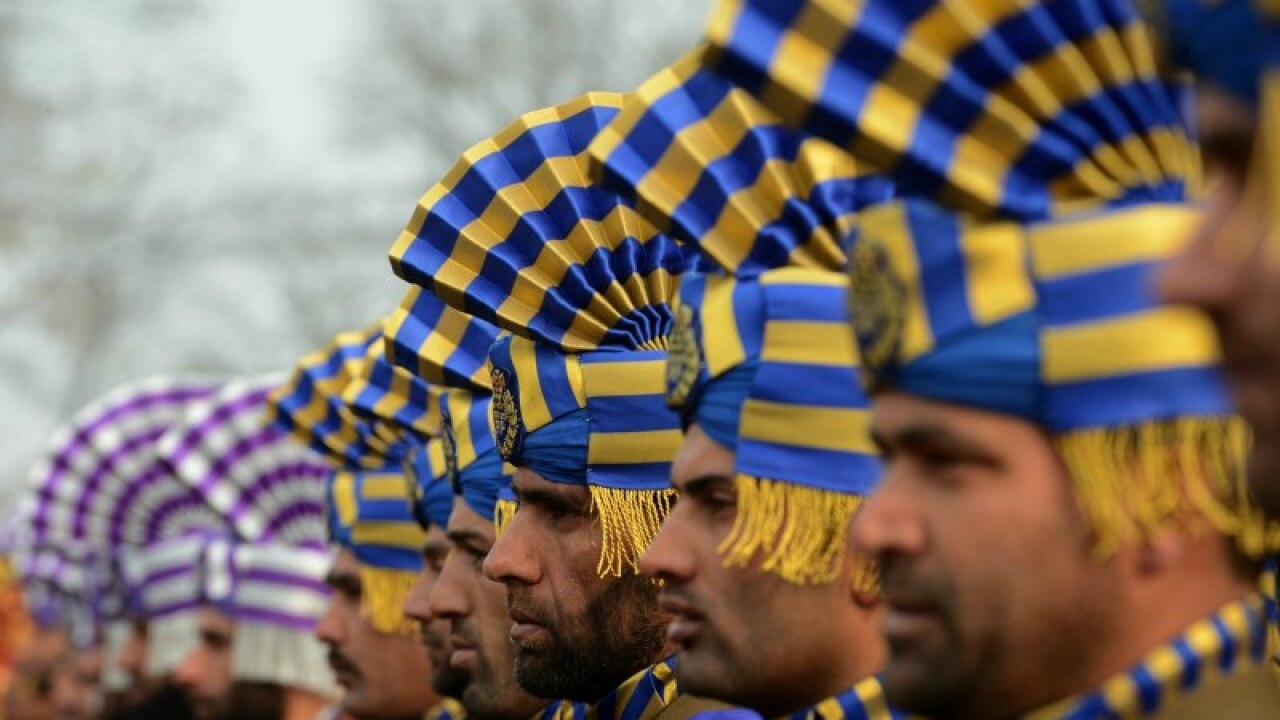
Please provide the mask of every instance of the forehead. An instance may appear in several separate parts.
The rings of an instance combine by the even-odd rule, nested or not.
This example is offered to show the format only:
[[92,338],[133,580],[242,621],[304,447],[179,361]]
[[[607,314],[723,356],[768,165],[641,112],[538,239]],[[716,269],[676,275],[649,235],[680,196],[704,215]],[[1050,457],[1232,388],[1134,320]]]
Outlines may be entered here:
[[1252,107],[1243,100],[1226,90],[1206,82],[1198,87],[1195,96],[1195,106],[1197,129],[1202,137],[1217,137],[1227,135],[1252,135],[1256,127],[1258,118]]
[[229,635],[233,633],[235,625],[234,619],[225,613],[213,608],[206,608],[201,611],[198,623],[200,632],[224,635]]
[[476,512],[459,496],[455,496],[453,509],[449,519],[448,533],[465,533],[479,536],[491,543],[496,539],[496,532],[493,520],[485,517]]
[[906,436],[925,434],[959,439],[994,449],[1015,450],[1032,447],[1052,452],[1048,436],[1038,426],[1026,419],[968,407],[938,402],[920,396],[892,391],[876,394],[872,403],[872,429],[878,440],[892,444]]
[[332,563],[329,571],[331,575],[350,575],[358,573],[359,569],[359,563],[354,553],[348,548],[344,547],[340,547],[333,555]]
[[587,502],[590,498],[590,490],[584,485],[573,485],[553,482],[543,478],[533,471],[527,468],[517,468],[512,480],[512,488],[520,497],[520,502],[526,502],[530,495],[535,502],[538,498],[553,498],[570,503]]
[[425,534],[424,547],[438,547],[448,543],[445,529],[438,525],[432,524]]
[[733,452],[716,442],[695,423],[690,426],[673,462],[672,469],[672,480],[677,490],[682,490],[684,484],[699,478],[714,477],[730,478],[734,474],[735,464],[735,456]]

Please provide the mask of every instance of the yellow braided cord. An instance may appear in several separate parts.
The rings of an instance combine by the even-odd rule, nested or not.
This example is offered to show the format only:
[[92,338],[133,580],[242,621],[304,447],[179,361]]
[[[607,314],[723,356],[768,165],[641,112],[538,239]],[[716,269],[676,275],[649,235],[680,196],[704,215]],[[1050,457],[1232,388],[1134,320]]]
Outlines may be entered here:
[[511,500],[500,499],[496,501],[494,518],[495,526],[495,537],[500,537],[506,528],[515,517],[518,507],[518,502]]
[[359,571],[362,587],[361,613],[379,633],[395,635],[411,635],[418,632],[418,623],[404,616],[403,606],[417,579],[417,573],[405,570],[371,567],[361,565]]
[[[832,582],[839,576],[846,551],[849,523],[863,502],[862,496],[841,493],[739,474],[736,478],[737,496],[737,514],[732,528],[718,548],[726,567],[749,565],[759,553],[762,569],[797,584],[819,584]],[[858,558],[853,576],[854,588],[874,590],[878,584],[878,572],[871,558]]]
[[638,562],[659,530],[670,510],[675,496],[674,490],[637,490],[612,488],[590,485],[593,512],[597,514],[602,530],[601,550],[597,570],[601,577],[609,576],[620,577],[627,568],[632,572],[638,571]]
[[1145,539],[1175,523],[1199,530],[1207,528],[1235,538],[1243,552],[1256,557],[1274,543],[1266,521],[1250,501],[1243,468],[1251,438],[1247,425],[1237,417],[1225,418],[1184,418],[1123,427],[1073,431],[1055,437],[1055,444],[1073,480],[1078,504],[1096,534],[1095,553],[1105,558],[1126,544]]

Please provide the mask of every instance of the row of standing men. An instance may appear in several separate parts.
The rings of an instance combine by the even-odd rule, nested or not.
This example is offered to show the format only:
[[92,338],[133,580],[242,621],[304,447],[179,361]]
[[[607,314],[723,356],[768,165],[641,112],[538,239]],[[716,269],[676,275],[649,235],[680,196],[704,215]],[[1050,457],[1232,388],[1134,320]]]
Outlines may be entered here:
[[410,291],[391,314],[302,359],[288,379],[147,381],[121,390],[83,413],[55,438],[33,478],[14,550],[35,614],[79,644],[105,647],[112,717],[164,717],[178,687],[197,718],[302,718],[327,710],[359,718],[679,720],[696,715],[842,720],[861,718],[1263,718],[1280,716],[1274,637],[1280,411],[1275,225],[1280,97],[1278,10],[1265,0],[1044,0],[804,0],[723,0],[712,10],[702,44],[628,94],[592,93],[526,115],[469,150],[422,198],[389,255]]

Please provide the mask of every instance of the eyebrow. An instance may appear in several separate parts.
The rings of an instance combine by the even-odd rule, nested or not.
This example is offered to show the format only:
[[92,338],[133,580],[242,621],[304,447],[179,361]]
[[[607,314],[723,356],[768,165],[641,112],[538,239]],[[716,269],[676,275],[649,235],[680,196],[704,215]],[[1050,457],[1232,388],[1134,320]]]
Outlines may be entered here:
[[487,553],[492,546],[493,541],[482,533],[476,530],[462,529],[446,530],[446,537],[456,546],[463,546],[474,550],[478,552]]
[[732,483],[732,479],[729,475],[714,473],[708,473],[693,478],[684,482],[673,482],[674,487],[680,495],[698,495],[712,490],[721,485]]
[[353,595],[359,595],[362,590],[362,584],[358,575],[353,573],[331,572],[325,577],[325,583],[336,590]]
[[540,488],[532,489],[522,489],[513,483],[512,489],[516,495],[519,503],[533,505],[558,510],[563,512],[587,514],[589,508],[580,500],[564,493],[549,489]]
[[199,633],[202,640],[206,645],[221,646],[227,644],[231,641],[231,637],[229,633],[224,632],[220,630],[210,629],[201,629]]
[[996,456],[987,448],[940,425],[924,423],[907,425],[892,432],[873,427],[871,433],[873,442],[880,450],[893,449],[910,453],[944,450],[984,464],[994,465],[998,463]]

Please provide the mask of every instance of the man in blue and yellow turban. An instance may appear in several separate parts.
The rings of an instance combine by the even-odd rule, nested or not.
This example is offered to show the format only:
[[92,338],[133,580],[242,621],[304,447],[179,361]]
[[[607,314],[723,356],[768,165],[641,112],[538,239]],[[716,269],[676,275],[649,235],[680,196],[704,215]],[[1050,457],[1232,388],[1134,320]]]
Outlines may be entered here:
[[1280,694],[1265,670],[1262,604],[1254,588],[1266,532],[1243,483],[1248,432],[1225,394],[1214,333],[1205,316],[1157,302],[1150,284],[1155,267],[1175,253],[1200,217],[1187,199],[1198,183],[1197,157],[1181,117],[1186,95],[1158,71],[1150,33],[1132,5],[1119,0],[1027,3],[814,2],[725,4],[708,31],[715,48],[709,64],[760,97],[787,121],[872,159],[908,197],[862,212],[851,256],[851,316],[873,394],[872,434],[886,461],[886,476],[855,522],[855,544],[879,560],[890,658],[882,679],[891,700],[908,711],[951,717],[1267,717],[1280,709]]
[[1277,267],[1277,193],[1280,188],[1280,161],[1276,147],[1280,105],[1280,7],[1264,0],[1227,0],[1212,3],[1195,0],[1150,3],[1170,58],[1197,74],[1196,104],[1210,198],[1206,221],[1186,250],[1163,274],[1162,291],[1171,302],[1193,304],[1206,310],[1215,323],[1241,411],[1254,429],[1255,444],[1250,460],[1251,484],[1256,496],[1271,516],[1280,518],[1280,382],[1280,342],[1273,330],[1280,321],[1280,273]]
[[425,533],[418,523],[403,465],[439,428],[438,392],[386,360],[382,322],[361,331],[340,334],[326,347],[301,359],[289,383],[272,393],[272,408],[277,424],[324,455],[332,467],[326,505],[330,539],[338,548],[327,578],[334,592],[315,634],[328,646],[331,667],[344,691],[340,706],[355,718],[418,718],[441,702],[426,681],[432,673],[415,624],[403,615],[403,605],[422,568]]
[[519,684],[533,695],[594,703],[599,714],[622,718],[683,717],[701,706],[678,693],[663,632],[667,619],[657,606],[657,585],[636,572],[637,563],[671,506],[670,463],[680,442],[679,418],[664,402],[665,355],[672,319],[669,302],[685,258],[673,240],[655,230],[618,196],[594,185],[587,176],[585,148],[622,105],[622,95],[593,93],[558,106],[529,113],[495,136],[476,145],[422,198],[411,222],[390,253],[396,273],[460,310],[511,333],[490,350],[494,437],[502,459],[516,467],[512,486],[520,507],[484,560],[485,575],[506,584]]
[[[1205,310],[1215,325],[1240,412],[1251,426],[1254,441],[1248,464],[1251,493],[1270,518],[1280,520],[1280,337],[1273,330],[1280,322],[1280,241],[1276,199],[1280,194],[1280,69],[1280,4],[1263,0],[1230,0],[1212,3],[1193,0],[1148,3],[1171,60],[1196,73],[1196,105],[1208,186],[1211,190],[1205,221],[1181,255],[1165,267],[1161,279],[1161,292],[1168,301],[1193,305]],[[1263,583],[1273,629],[1273,658],[1280,671],[1280,606],[1277,602],[1277,559],[1273,557]]]
[[410,290],[388,328],[391,359],[445,390],[441,396],[443,466],[454,491],[450,495],[452,506],[446,522],[449,551],[441,565],[424,607],[430,617],[445,624],[451,649],[448,666],[459,675],[461,688],[457,696],[468,718],[483,720],[522,720],[557,717],[562,704],[525,693],[515,679],[513,649],[509,636],[511,625],[504,586],[484,576],[481,565],[498,535],[500,492],[510,483],[510,468],[501,461],[491,429],[492,413],[488,351],[498,336],[496,327],[450,308],[434,295],[415,288]]
[[886,720],[892,716],[876,676],[886,658],[873,562],[849,549],[851,520],[882,474],[868,434],[869,402],[856,371],[857,354],[848,318],[845,234],[862,204],[889,199],[892,188],[883,178],[864,173],[851,156],[825,141],[798,136],[741,90],[700,69],[698,51],[640,85],[620,115],[590,148],[604,184],[629,196],[672,236],[698,249],[707,270],[682,275],[667,374],[668,401],[681,412],[687,430],[672,470],[679,501],[641,561],[641,570],[662,581],[662,604],[676,615],[668,635],[679,643],[677,677],[687,691],[750,708],[765,717],[859,717]]
[[468,679],[466,673],[452,667],[449,660],[453,652],[448,621],[433,616],[430,611],[430,596],[450,551],[450,543],[446,534],[453,503],[453,489],[446,469],[444,457],[444,437],[441,433],[413,451],[405,467],[407,477],[413,485],[413,511],[415,519],[424,532],[422,549],[422,570],[403,601],[403,615],[418,624],[420,637],[430,661],[432,687],[441,698],[441,704],[427,713],[426,720],[459,720],[465,716],[465,711],[458,700],[466,690]]

